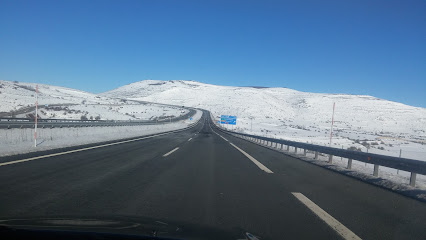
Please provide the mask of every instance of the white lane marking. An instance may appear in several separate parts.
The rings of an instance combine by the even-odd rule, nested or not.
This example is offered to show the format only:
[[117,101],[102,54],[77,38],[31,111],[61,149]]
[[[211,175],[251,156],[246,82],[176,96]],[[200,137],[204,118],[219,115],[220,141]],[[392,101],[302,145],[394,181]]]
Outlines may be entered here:
[[229,142],[227,139],[220,135],[221,134],[216,133],[216,134],[226,141]]
[[188,142],[192,140],[192,138],[191,138],[187,140],[189,141]]
[[293,195],[301,202],[313,212],[322,220],[327,224],[342,237],[345,239],[362,239],[359,237],[349,229],[347,228],[337,220],[322,209],[308,198],[301,193],[296,192],[292,192]]
[[167,153],[162,156],[165,157],[166,157],[179,149],[179,147],[176,147],[176,148]]
[[228,142],[235,148],[245,155],[250,160],[262,170],[268,173],[273,173],[273,172],[261,163],[258,161],[253,157],[235,145],[227,140],[227,139],[222,136],[214,131],[213,130],[210,125],[211,130],[216,134],[222,138],[226,141]]
[[3,166],[19,163],[50,157],[63,155],[77,152],[89,150],[99,148],[115,145],[125,143],[151,138],[155,137],[169,134],[186,130],[187,128],[183,129],[182,129],[175,131],[166,133],[162,133],[146,137],[145,137],[134,139],[118,142],[112,143],[96,146],[85,148],[73,150],[57,153],[40,156],[25,159],[12,161],[1,163],[0,162],[0,167]]
[[232,143],[230,142],[231,145],[242,153],[250,160],[262,170],[268,173],[273,173],[272,171],[265,166],[250,155]]

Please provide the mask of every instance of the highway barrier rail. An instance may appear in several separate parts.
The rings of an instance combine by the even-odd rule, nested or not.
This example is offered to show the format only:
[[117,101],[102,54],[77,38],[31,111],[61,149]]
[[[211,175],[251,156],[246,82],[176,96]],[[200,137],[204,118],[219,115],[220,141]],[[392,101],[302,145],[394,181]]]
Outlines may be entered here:
[[[184,115],[172,118],[170,117],[152,120],[86,120],[64,119],[37,119],[37,124],[39,128],[74,127],[83,127],[118,126],[125,126],[144,125],[165,124],[169,122],[175,122],[189,118],[195,114],[196,110],[189,108],[190,112]],[[0,129],[3,128],[9,129],[12,128],[34,128],[35,123],[35,119],[29,118],[0,118]]]
[[313,151],[315,155],[314,159],[318,159],[319,153],[328,154],[328,163],[332,164],[334,155],[348,159],[347,169],[352,169],[352,161],[354,160],[375,165],[374,166],[373,175],[378,177],[379,170],[379,166],[382,166],[405,171],[411,172],[409,184],[414,187],[415,185],[417,174],[426,175],[426,162],[424,161],[396,157],[356,151],[335,148],[305,143],[259,136],[236,132],[221,128],[214,120],[216,128],[223,132],[226,132],[235,136],[266,146],[289,152],[291,147],[294,147],[294,153],[298,153],[299,150],[305,157],[308,150]]

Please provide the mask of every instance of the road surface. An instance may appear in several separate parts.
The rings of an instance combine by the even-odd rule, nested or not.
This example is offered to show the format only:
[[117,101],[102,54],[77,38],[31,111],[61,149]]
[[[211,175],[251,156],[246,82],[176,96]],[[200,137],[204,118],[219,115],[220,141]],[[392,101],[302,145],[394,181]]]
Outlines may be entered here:
[[[21,162],[19,156],[0,159],[0,215],[0,219],[67,216],[79,218],[89,216],[93,218],[107,216],[139,216],[197,224],[222,229],[241,228],[269,239],[338,239],[356,237],[364,239],[426,239],[426,204],[299,160],[215,130],[206,112],[197,126],[184,131],[93,149]],[[7,162],[12,164],[2,165]]]

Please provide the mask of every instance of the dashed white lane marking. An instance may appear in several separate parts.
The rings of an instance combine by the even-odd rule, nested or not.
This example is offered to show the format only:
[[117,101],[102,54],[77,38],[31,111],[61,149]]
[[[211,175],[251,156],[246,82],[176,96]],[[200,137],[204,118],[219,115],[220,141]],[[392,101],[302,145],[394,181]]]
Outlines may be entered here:
[[162,156],[165,157],[166,157],[179,149],[179,147],[176,147],[176,148],[167,153]]
[[187,140],[189,141],[188,142],[192,140],[192,138],[191,138]]
[[250,155],[232,143],[230,142],[231,145],[242,153],[250,160],[262,170],[268,173],[273,173],[272,171],[265,166]]
[[110,146],[136,141],[155,137],[172,133],[171,131],[170,133],[166,133],[158,134],[146,137],[139,138],[135,139],[118,142],[112,143],[96,146],[85,148],[73,150],[57,153],[40,156],[25,159],[12,161],[8,162],[0,163],[0,166],[10,165],[13,164],[25,162],[39,159],[68,154],[78,152],[94,149]]
[[292,192],[293,195],[313,212],[322,220],[327,224],[342,237],[345,239],[349,239],[353,240],[358,239],[362,239],[359,237],[349,229],[347,228],[337,220],[322,209],[308,198],[301,193],[296,192]]
[[19,163],[35,160],[40,159],[68,154],[78,152],[94,149],[99,148],[116,145],[124,143],[132,142],[155,137],[165,135],[182,131],[187,130],[187,128],[183,128],[185,129],[182,129],[170,132],[157,134],[155,135],[134,139],[123,141],[106,144],[102,145],[85,148],[73,150],[57,153],[40,156],[24,159],[0,163],[0,167],[3,166]]

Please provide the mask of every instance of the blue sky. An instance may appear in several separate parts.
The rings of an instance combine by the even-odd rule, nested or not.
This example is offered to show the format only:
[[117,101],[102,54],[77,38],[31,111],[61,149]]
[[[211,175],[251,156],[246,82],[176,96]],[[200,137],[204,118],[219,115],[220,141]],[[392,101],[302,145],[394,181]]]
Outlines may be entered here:
[[176,79],[193,80],[220,85],[286,87],[302,91],[332,93],[365,94],[426,108],[426,0],[403,1],[380,0],[342,1],[218,1],[107,1],[38,1],[0,0],[0,79],[44,83],[75,88],[97,93],[145,79],[171,80]]

